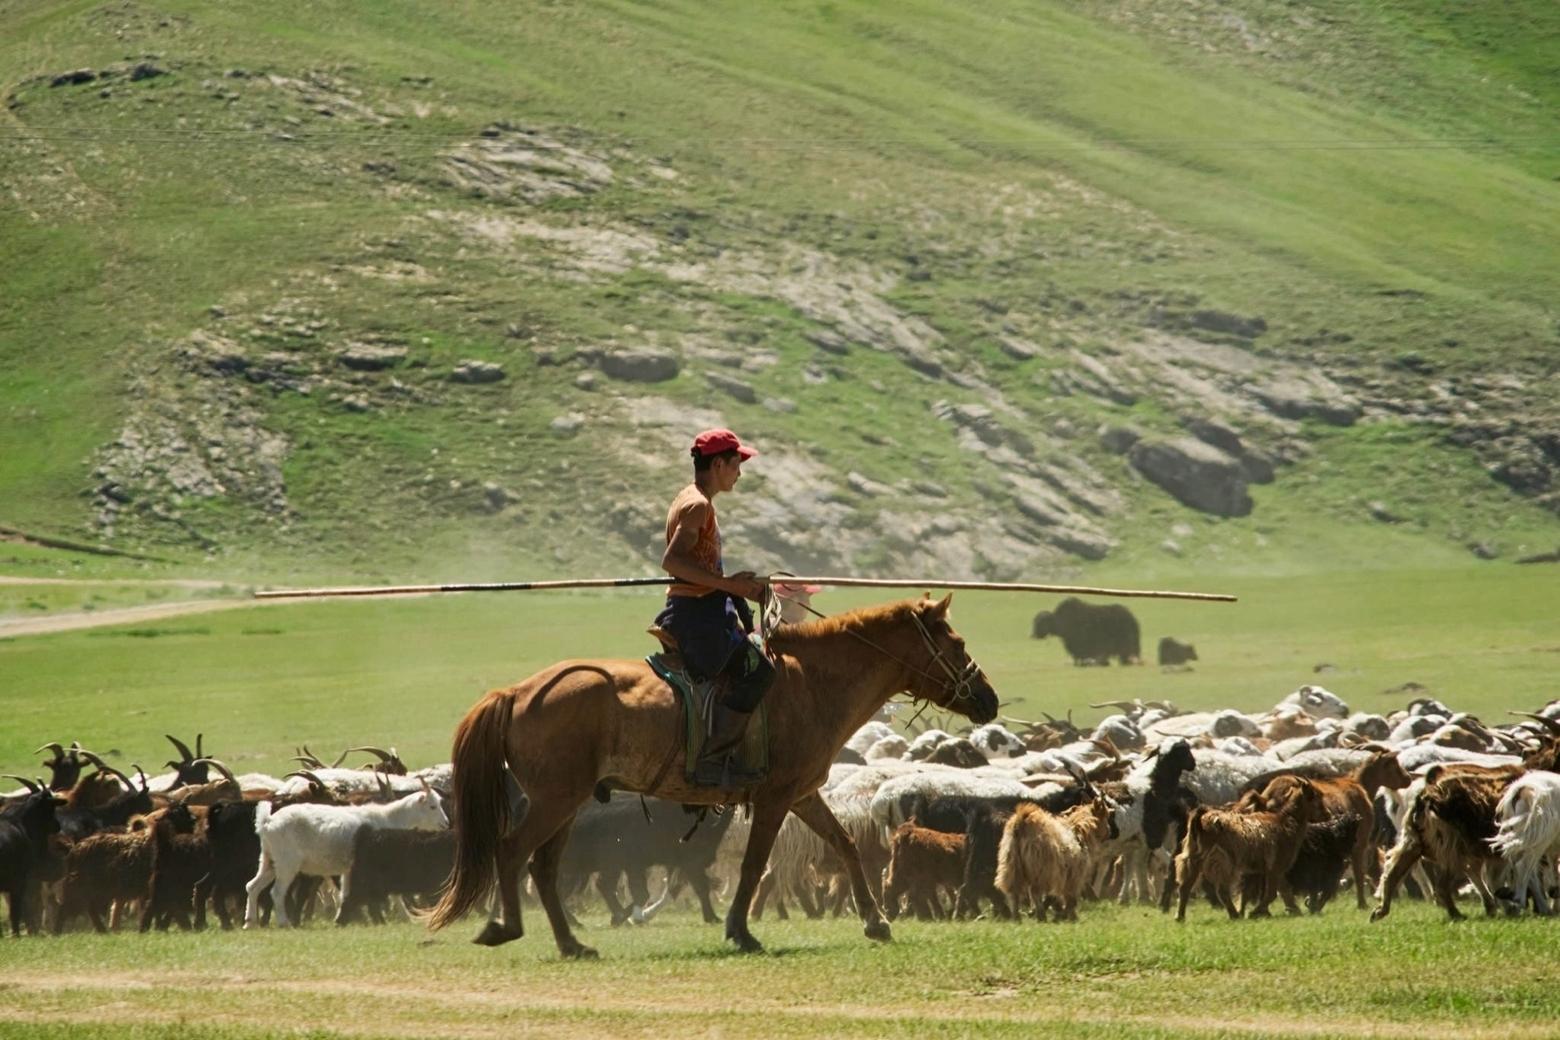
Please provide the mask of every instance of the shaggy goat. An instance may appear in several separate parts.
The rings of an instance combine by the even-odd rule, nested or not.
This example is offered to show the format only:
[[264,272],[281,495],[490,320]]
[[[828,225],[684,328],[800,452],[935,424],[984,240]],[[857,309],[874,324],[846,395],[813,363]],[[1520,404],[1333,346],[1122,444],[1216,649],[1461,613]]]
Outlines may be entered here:
[[1240,916],[1231,893],[1248,873],[1259,876],[1257,904],[1250,916],[1265,916],[1272,898],[1286,888],[1285,877],[1297,855],[1308,824],[1323,816],[1322,797],[1312,783],[1300,777],[1281,776],[1274,779],[1264,794],[1264,809],[1256,810],[1198,808],[1191,813],[1181,853],[1175,859],[1179,898],[1176,920],[1183,923],[1188,899],[1200,875],[1209,881],[1232,920]]
[[1110,835],[1113,806],[1105,796],[1091,790],[1092,798],[1057,816],[1031,804],[1018,804],[1005,827],[1000,847],[996,883],[1018,914],[1026,903],[1032,905],[1035,920],[1044,920],[1048,902],[1056,920],[1076,920],[1076,905],[1095,854]]
[[890,860],[883,879],[883,910],[890,920],[896,919],[905,903],[921,919],[942,918],[948,916],[940,895],[945,891],[955,902],[964,877],[967,846],[965,834],[952,834],[921,827],[912,820],[898,826],[890,841]]

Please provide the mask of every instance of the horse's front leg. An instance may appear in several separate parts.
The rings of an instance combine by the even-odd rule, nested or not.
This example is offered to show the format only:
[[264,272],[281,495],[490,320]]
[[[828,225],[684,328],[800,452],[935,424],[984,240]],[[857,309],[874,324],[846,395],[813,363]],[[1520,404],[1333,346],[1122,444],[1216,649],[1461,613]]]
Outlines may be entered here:
[[789,807],[772,804],[755,804],[748,842],[741,865],[739,880],[727,914],[725,936],[744,952],[759,952],[763,947],[750,933],[747,922],[750,906],[758,884],[767,866],[770,852]]
[[791,810],[838,853],[846,865],[854,898],[865,922],[865,935],[870,939],[888,942],[891,938],[891,929],[880,913],[878,905],[866,878],[861,859],[854,841],[839,823],[821,795],[814,792],[792,806]]

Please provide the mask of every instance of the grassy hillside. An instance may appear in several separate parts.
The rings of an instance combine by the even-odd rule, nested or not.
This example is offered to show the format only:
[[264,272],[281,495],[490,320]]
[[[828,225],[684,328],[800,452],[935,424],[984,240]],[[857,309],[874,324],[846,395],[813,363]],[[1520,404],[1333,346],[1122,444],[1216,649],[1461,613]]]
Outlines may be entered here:
[[[349,570],[371,574],[645,567],[661,504],[682,478],[679,447],[699,425],[728,423],[768,448],[732,518],[763,564],[885,569],[927,553],[926,513],[951,515],[938,568],[1004,576],[1071,567],[1067,540],[1016,504],[1059,486],[1065,520],[1123,562],[1152,566],[1172,528],[1208,526],[1095,442],[1102,422],[1170,435],[1188,413],[1220,419],[1282,464],[1250,517],[1175,537],[1179,551],[1210,562],[1371,562],[1394,550],[1450,562],[1479,541],[1509,557],[1557,543],[1549,467],[1560,467],[1553,275],[1559,225],[1554,6],[1192,4],[1142,0],[1130,3],[535,4],[519,14],[478,4],[1,4],[0,235],[18,261],[0,273],[0,522],[187,557],[213,556],[234,572]],[[1362,420],[1349,428],[1275,413],[1252,388],[1297,382],[1360,401]],[[648,348],[675,360],[676,378],[645,385],[604,373],[601,358]],[[945,417],[957,405],[991,407],[999,444],[1019,452],[1022,468]],[[499,363],[506,378],[477,386],[449,381],[462,361]],[[365,347],[389,353],[383,368],[351,368],[342,357]],[[1126,394],[1091,390],[1091,364],[1132,385]],[[1490,480],[1515,458],[1526,477]],[[1377,500],[1404,523],[1371,521]]]

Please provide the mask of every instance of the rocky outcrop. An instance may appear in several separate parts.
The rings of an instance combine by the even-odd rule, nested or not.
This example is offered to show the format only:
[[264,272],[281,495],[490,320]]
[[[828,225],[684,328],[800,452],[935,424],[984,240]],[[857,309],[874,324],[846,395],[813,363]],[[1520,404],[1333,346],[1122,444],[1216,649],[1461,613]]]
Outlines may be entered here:
[[661,382],[675,378],[680,373],[681,363],[677,355],[670,352],[648,348],[612,349],[595,352],[589,356],[601,371],[612,378],[628,382],[645,383]]
[[1139,441],[1128,453],[1129,462],[1137,471],[1187,506],[1219,516],[1234,517],[1249,515],[1253,507],[1244,472],[1239,460],[1211,445],[1191,437],[1180,437],[1166,440]]

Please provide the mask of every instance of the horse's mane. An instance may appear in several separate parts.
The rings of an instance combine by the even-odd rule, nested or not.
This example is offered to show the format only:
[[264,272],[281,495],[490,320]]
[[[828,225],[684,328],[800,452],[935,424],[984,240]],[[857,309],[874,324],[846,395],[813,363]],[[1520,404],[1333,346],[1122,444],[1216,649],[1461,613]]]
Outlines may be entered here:
[[870,626],[875,622],[896,620],[913,612],[923,600],[908,599],[863,607],[820,619],[782,625],[776,628],[769,639],[772,644],[793,643],[805,643]]

